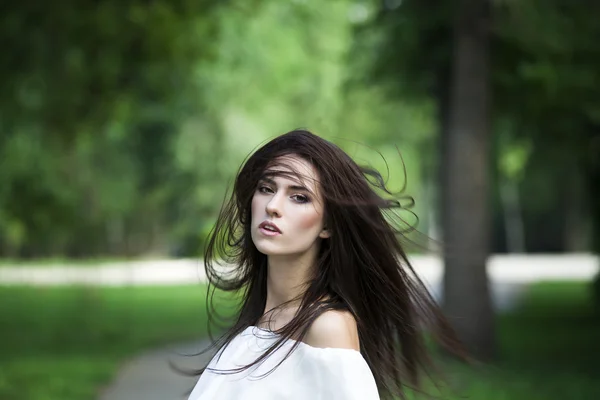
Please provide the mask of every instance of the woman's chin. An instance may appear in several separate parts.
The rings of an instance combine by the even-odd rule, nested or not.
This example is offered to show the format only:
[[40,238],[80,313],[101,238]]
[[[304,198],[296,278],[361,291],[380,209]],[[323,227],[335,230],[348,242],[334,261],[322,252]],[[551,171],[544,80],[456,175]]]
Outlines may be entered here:
[[267,248],[267,246],[263,246],[259,247],[257,246],[258,251],[263,254],[267,256],[276,256],[285,255],[285,252],[278,251],[275,249],[271,248]]
[[255,244],[255,245],[258,251],[263,254],[269,256],[283,256],[288,255],[291,253],[287,251],[283,249],[281,249],[281,246],[277,246],[269,245],[269,243],[265,244],[259,243]]

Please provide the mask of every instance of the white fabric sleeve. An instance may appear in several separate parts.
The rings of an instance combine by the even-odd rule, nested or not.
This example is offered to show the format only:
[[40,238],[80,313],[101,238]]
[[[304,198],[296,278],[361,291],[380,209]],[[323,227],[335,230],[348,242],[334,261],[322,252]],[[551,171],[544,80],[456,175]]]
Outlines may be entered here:
[[358,351],[348,349],[326,348],[307,348],[301,364],[302,371],[300,375],[306,374],[309,382],[314,382],[314,387],[309,391],[313,393],[313,399],[332,400],[380,400],[379,394],[373,374],[365,360]]

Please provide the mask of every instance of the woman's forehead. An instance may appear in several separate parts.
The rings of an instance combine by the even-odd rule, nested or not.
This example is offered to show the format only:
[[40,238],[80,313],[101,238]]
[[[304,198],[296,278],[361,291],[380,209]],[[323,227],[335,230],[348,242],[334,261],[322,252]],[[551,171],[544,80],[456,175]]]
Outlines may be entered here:
[[316,190],[319,182],[318,177],[318,172],[311,163],[297,156],[288,156],[277,158],[270,163],[265,170],[263,176],[272,176],[272,178],[282,184],[301,184],[312,191]]

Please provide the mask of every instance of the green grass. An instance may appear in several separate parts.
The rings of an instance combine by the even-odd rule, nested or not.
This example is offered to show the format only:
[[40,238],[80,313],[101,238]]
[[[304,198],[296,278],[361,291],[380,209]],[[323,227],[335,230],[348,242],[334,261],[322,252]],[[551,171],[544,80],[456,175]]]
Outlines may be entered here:
[[518,376],[526,377],[527,381],[543,399],[600,399],[600,315],[595,313],[592,301],[591,284],[587,283],[545,283],[532,286],[523,305],[518,311],[507,315],[500,319],[499,330],[503,369],[516,375],[515,381],[519,381]]
[[429,393],[436,395],[442,394],[444,399],[501,400],[600,400],[600,315],[594,314],[591,301],[590,284],[581,282],[569,283],[539,283],[530,287],[518,310],[497,317],[497,336],[499,348],[499,360],[493,365],[470,367],[450,362],[443,363],[449,378],[446,387],[441,391],[429,389]]
[[[0,400],[91,400],[112,377],[122,361],[141,350],[162,344],[203,336],[205,332],[204,286],[177,287],[81,288],[42,288],[0,287]],[[600,354],[600,317],[593,314],[587,283],[549,283],[532,286],[520,310],[498,317],[498,339],[501,357],[497,363],[486,367],[470,368],[452,363],[446,364],[452,390],[444,390],[444,399],[505,400],[600,400],[600,369],[598,361]]]
[[94,399],[100,387],[110,381],[119,365],[123,360],[141,350],[169,342],[203,337],[206,333],[205,286],[172,287],[84,288],[79,287],[45,288],[0,287],[0,400],[69,400]]

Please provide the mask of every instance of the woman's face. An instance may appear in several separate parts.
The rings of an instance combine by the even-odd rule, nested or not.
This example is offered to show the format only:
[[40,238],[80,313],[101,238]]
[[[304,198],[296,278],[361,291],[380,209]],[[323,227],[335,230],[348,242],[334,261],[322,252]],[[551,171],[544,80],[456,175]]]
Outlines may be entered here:
[[[268,255],[294,255],[317,249],[319,239],[329,237],[329,232],[323,229],[324,217],[324,206],[318,182],[318,173],[310,163],[295,155],[285,156],[285,162],[291,169],[278,165],[275,170],[288,172],[297,171],[303,178],[302,183],[292,177],[276,176],[259,181],[252,200],[252,212],[251,233],[254,244],[261,253]],[[264,226],[265,223],[275,224],[273,226]],[[272,169],[268,167],[266,172]]]

